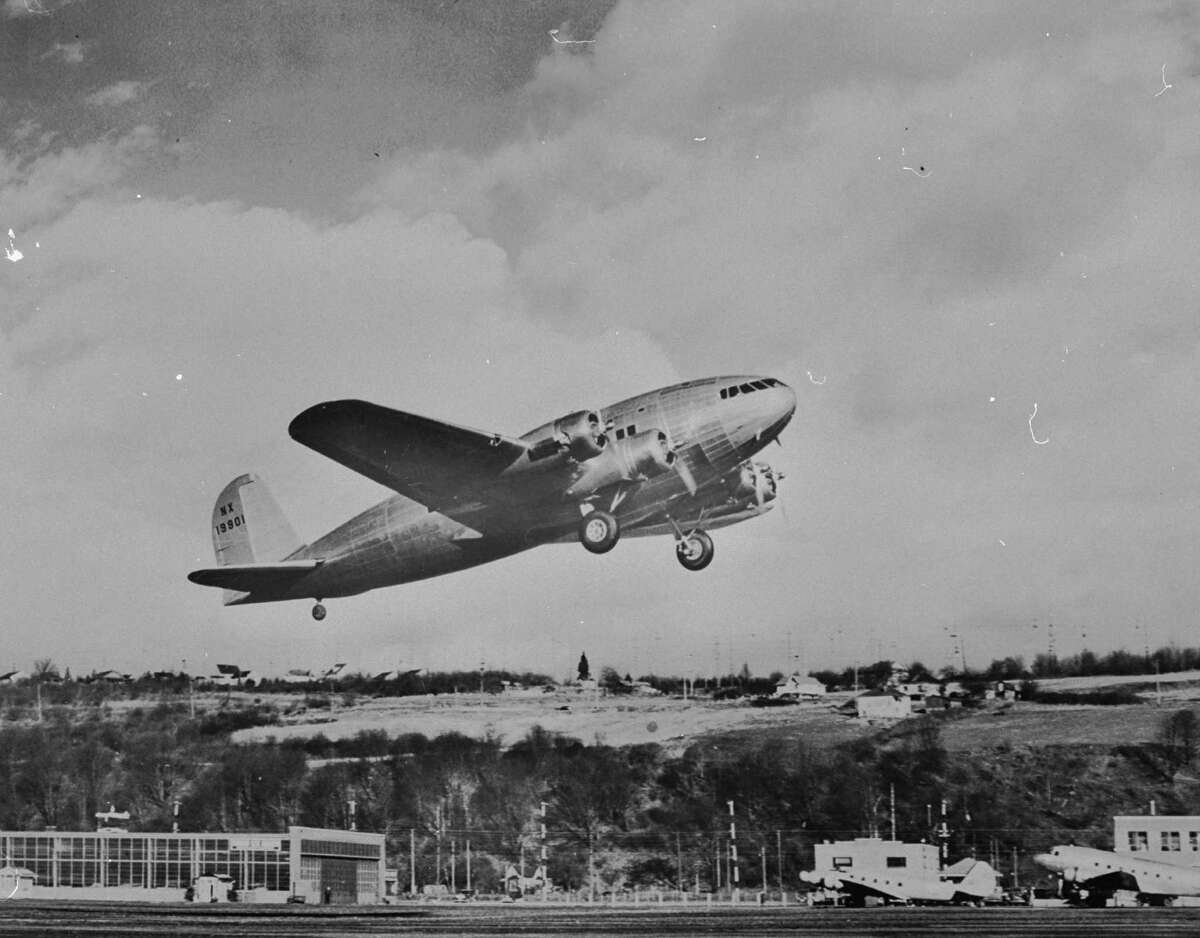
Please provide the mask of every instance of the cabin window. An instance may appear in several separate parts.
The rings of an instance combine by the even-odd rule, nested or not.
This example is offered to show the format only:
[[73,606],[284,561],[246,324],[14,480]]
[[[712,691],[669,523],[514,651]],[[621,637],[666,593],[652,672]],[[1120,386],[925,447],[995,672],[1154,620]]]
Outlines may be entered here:
[[834,869],[844,869],[852,867],[853,862],[851,857],[833,857],[832,864]]
[[1189,831],[1189,847],[1193,852],[1200,851],[1200,832],[1196,831]]
[[615,435],[617,440],[623,439],[625,435],[625,430],[622,428],[617,429]]
[[1181,839],[1179,831],[1163,831],[1161,834],[1161,850],[1169,852],[1177,852],[1181,851]]
[[1144,831],[1128,831],[1129,848],[1130,852],[1143,852],[1148,851],[1148,832]]
[[903,856],[890,856],[886,858],[886,866],[889,868],[905,868],[907,865],[907,858]]
[[627,436],[634,436],[636,433],[636,425],[629,425],[625,431]]

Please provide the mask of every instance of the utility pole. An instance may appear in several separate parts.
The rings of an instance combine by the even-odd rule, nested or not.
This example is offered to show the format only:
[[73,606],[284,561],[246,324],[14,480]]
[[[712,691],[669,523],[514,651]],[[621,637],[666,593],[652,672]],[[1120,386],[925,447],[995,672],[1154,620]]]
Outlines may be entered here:
[[470,840],[466,840],[466,889],[468,893],[471,891],[471,844]]
[[542,869],[542,892],[543,900],[548,900],[549,887],[546,820],[547,802],[541,800],[540,804],[541,812],[540,835],[540,861]]
[[783,863],[782,852],[781,831],[777,829],[776,833],[777,847],[777,868],[778,884],[782,901],[786,906],[786,895],[784,891],[783,876]]
[[890,786],[890,827],[891,839],[894,843],[896,840],[896,816],[895,793],[895,787],[893,782]]
[[684,891],[682,858],[680,836],[677,830],[676,835],[677,863],[677,877],[678,887],[681,893]]
[[450,877],[451,881],[450,886],[452,895],[457,894],[456,883],[456,841],[452,838],[450,844]]
[[435,883],[440,884],[442,880],[441,855],[443,828],[443,811],[440,799],[436,809],[436,849],[435,872]]
[[738,858],[736,835],[735,808],[734,800],[727,801],[730,818],[730,854],[732,901],[738,901],[738,894],[740,887],[740,872]]
[[761,845],[760,848],[761,874],[762,892],[766,893],[768,883],[767,876],[766,849],[765,845]]
[[410,892],[415,898],[417,891],[416,871],[415,850],[415,829],[410,828]]

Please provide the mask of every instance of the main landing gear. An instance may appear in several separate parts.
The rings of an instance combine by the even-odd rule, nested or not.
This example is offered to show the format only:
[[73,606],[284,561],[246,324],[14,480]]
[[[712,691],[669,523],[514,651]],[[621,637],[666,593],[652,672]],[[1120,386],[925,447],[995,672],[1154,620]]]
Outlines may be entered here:
[[579,540],[588,551],[597,554],[606,553],[614,547],[620,537],[620,525],[615,516],[601,509],[595,509],[581,518],[578,529]]
[[313,619],[319,622],[325,619],[326,615],[326,609],[319,600],[314,606],[312,610],[312,615]]
[[702,530],[694,530],[678,538],[676,546],[676,555],[679,562],[684,568],[693,571],[698,571],[703,569],[711,563],[714,553],[714,545],[710,536]]
[[[614,547],[620,536],[620,524],[616,517],[609,512],[601,509],[594,509],[581,518],[577,529],[580,542],[589,551],[596,554],[606,553]],[[668,519],[675,532],[677,559],[684,568],[693,571],[703,570],[711,563],[714,555],[714,545],[710,536],[703,530],[695,529],[685,532],[674,520]]]

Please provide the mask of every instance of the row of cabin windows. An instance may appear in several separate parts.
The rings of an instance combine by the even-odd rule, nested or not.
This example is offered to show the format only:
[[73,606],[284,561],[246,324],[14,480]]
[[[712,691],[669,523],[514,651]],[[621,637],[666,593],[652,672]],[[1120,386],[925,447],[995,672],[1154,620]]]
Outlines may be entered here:
[[720,399],[732,398],[740,393],[751,393],[757,390],[765,390],[771,387],[781,386],[783,383],[771,377],[770,379],[756,380],[727,387],[720,390]]
[[631,437],[636,434],[636,425],[629,425],[628,427],[616,429],[615,433],[616,439],[621,440],[627,436]]
[[[1180,831],[1160,831],[1160,852],[1182,852],[1182,837]],[[1149,852],[1149,836],[1147,831],[1128,831],[1129,852]],[[1200,852],[1200,831],[1188,831],[1188,845],[1190,850],[1194,852]]]

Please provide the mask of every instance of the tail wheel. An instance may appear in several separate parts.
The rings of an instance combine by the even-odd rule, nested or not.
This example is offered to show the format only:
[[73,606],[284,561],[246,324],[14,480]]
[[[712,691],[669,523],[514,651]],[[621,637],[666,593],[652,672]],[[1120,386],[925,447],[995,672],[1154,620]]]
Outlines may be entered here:
[[319,602],[312,608],[312,615],[313,619],[319,622],[325,619],[326,615],[326,608]]
[[578,532],[580,541],[588,551],[598,554],[605,553],[614,547],[620,535],[619,523],[613,515],[597,508],[583,517],[580,521]]
[[677,543],[676,548],[677,558],[682,566],[689,570],[696,571],[702,570],[711,563],[714,553],[714,545],[711,537],[701,530],[697,530],[684,535]]

